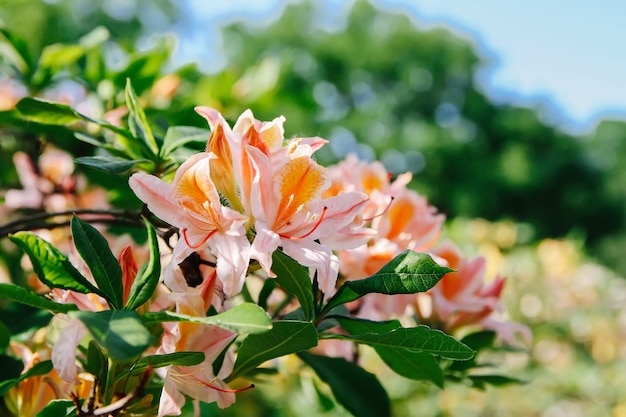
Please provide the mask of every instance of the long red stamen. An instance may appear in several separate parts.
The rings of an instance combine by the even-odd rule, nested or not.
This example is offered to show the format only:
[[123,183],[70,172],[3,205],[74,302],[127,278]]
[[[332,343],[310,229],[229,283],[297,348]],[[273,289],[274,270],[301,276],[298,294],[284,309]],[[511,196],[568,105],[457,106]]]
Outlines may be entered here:
[[390,196],[390,198],[389,202],[383,210],[383,211],[371,217],[363,219],[364,222],[368,222],[372,220],[385,214],[389,209],[391,205],[395,198],[394,196]]
[[229,393],[237,393],[251,389],[255,388],[255,384],[249,384],[251,385],[238,389],[223,389],[210,384],[201,380],[193,375],[191,375],[192,378],[203,385],[207,387],[215,390],[220,392]]
[[208,240],[217,230],[214,230],[207,234],[198,244],[194,245],[192,245],[189,241],[187,235],[187,231],[185,227],[181,230],[185,243],[192,249],[197,249],[204,245]]
[[291,236],[283,235],[279,235],[280,237],[285,238],[291,240],[299,240],[307,237],[311,235],[319,226],[323,220],[325,216],[326,212],[328,208],[327,206],[324,206],[321,213],[320,217],[314,226],[310,231],[303,235],[295,237]]

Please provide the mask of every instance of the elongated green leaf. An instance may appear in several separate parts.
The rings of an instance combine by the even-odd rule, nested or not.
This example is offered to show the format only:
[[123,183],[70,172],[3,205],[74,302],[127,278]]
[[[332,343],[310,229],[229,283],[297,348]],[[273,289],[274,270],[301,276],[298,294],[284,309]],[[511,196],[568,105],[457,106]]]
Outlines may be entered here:
[[303,351],[297,355],[314,370],[321,379],[329,385],[337,401],[355,416],[364,417],[380,417],[391,416],[391,405],[387,393],[374,374],[368,372],[354,363],[349,362],[342,358],[336,358],[314,355]]
[[[396,373],[407,378],[418,380],[427,380],[436,384],[437,386],[442,387],[444,382],[443,373],[437,361],[433,355],[429,353],[409,350],[410,349],[379,346],[373,346],[380,358]],[[356,335],[370,333],[384,333],[401,327],[401,324],[396,320],[385,322],[377,322],[366,320],[341,317],[335,318],[341,325],[343,329],[352,335]]]
[[74,160],[78,163],[107,173],[114,174],[122,173],[129,170],[137,164],[143,162],[150,162],[146,159],[131,160],[108,156],[95,156],[91,157],[79,157]]
[[110,308],[115,309],[121,309],[123,306],[123,295],[122,272],[121,268],[116,258],[110,250],[108,242],[104,236],[88,223],[79,219],[75,214],[71,221],[71,227],[73,239],[77,250],[89,268],[96,282],[104,297],[109,303]]
[[136,128],[135,136],[140,137],[145,143],[154,156],[159,154],[159,149],[152,131],[144,112],[132,87],[130,79],[127,79],[125,92],[126,96],[126,103],[130,112],[130,117],[134,120],[129,120],[130,129]]
[[528,381],[512,377],[502,375],[490,374],[486,374],[484,375],[468,375],[468,379],[471,381],[473,386],[480,389],[484,389],[486,385],[501,386],[511,384],[524,384]]
[[273,323],[273,328],[269,331],[261,334],[249,335],[243,342],[238,352],[231,379],[237,376],[242,376],[268,360],[294,353],[304,351],[316,346],[318,338],[317,331],[311,322],[291,321],[278,321]]
[[366,344],[373,347],[402,348],[420,352],[430,353],[447,359],[458,360],[467,360],[473,357],[474,351],[465,345],[448,335],[439,330],[432,329],[426,326],[418,326],[410,328],[399,328],[383,333],[368,333],[350,336],[338,335],[330,335],[327,337],[355,341],[353,342]]
[[134,310],[149,300],[152,296],[158,284],[161,271],[160,259],[160,255],[157,238],[155,230],[148,221],[144,219],[147,228],[150,251],[150,259],[147,265],[139,271],[132,285],[126,305],[126,310]]
[[449,268],[440,266],[433,261],[430,255],[411,251],[404,251],[384,266],[375,274],[365,279],[347,282],[341,286],[325,308],[325,312],[340,304],[353,301],[369,293],[378,293],[390,295],[395,294],[410,294],[427,291],[435,285],[447,273],[453,271]]
[[52,312],[63,313],[79,309],[73,304],[63,304],[52,301],[33,292],[25,288],[10,284],[0,283],[0,298],[2,298],[41,309],[44,309]]
[[58,43],[45,46],[42,51],[38,65],[38,70],[57,71],[62,68],[72,65],[86,53],[86,49],[80,45],[62,44]]
[[179,148],[189,143],[201,143],[206,144],[211,133],[211,130],[190,126],[173,126],[168,129],[163,140],[162,150],[162,157],[166,157]]
[[81,114],[68,105],[39,98],[25,97],[16,104],[16,108],[24,118],[38,123],[50,125],[67,125],[82,121],[94,123],[102,127],[129,139],[133,139],[131,132],[108,123],[104,121],[95,120]]
[[140,374],[150,367],[151,368],[156,368],[173,365],[178,366],[191,366],[199,364],[203,362],[205,358],[205,354],[202,352],[175,352],[175,353],[156,355],[152,355],[144,357],[137,362],[130,370],[131,375],[136,375]]
[[88,120],[87,118],[83,116],[68,105],[37,98],[26,97],[22,99],[17,103],[16,107],[21,114],[28,119],[35,122],[52,125],[65,125]]
[[14,66],[24,75],[28,78],[28,77],[32,71],[33,61],[29,52],[26,41],[14,33],[3,28],[0,28],[0,33],[5,38],[4,42],[0,43],[0,53],[5,57],[9,58]]
[[[497,334],[493,331],[484,330],[469,334],[465,336],[460,341],[477,352],[493,346]],[[447,370],[454,371],[465,371],[475,367],[477,364],[477,354],[473,358],[467,361],[457,361],[450,364]]]
[[[9,390],[14,386],[18,384],[22,381],[30,377],[44,375],[48,373],[53,369],[53,365],[51,360],[46,360],[37,363],[25,372],[15,378],[4,380],[0,383],[0,398]],[[3,366],[7,365],[5,361],[3,361]]]
[[273,256],[272,271],[277,275],[276,280],[281,287],[290,294],[295,296],[299,301],[307,321],[311,319],[314,306],[313,289],[308,269],[280,251],[274,251]]
[[102,295],[101,291],[87,280],[70,262],[65,256],[49,243],[41,238],[30,232],[19,232],[9,237],[15,243],[29,256],[35,272],[42,282],[52,288],[59,288],[73,290],[82,293],[87,293],[92,292]]
[[250,303],[244,303],[224,312],[216,315],[205,317],[198,317],[175,313],[176,312],[165,311],[145,313],[143,316],[144,324],[149,325],[158,322],[173,322],[180,321],[215,325],[219,327],[240,333],[250,333],[250,334],[266,332],[272,328],[272,323],[266,312],[257,305]]
[[96,341],[107,350],[110,356],[114,359],[121,362],[126,362],[132,360],[144,352],[154,342],[154,338],[144,326],[139,315],[133,311],[117,311],[108,310],[99,312],[79,311],[67,313],[72,317],[76,317],[84,323]]
[[[9,345],[11,335],[9,330],[5,324],[1,321],[0,322],[0,354],[4,352]],[[2,288],[0,288],[0,297],[2,293]],[[3,284],[1,285],[5,285],[7,284]]]
[[40,411],[35,417],[76,417],[78,414],[74,402],[70,400],[53,400]]

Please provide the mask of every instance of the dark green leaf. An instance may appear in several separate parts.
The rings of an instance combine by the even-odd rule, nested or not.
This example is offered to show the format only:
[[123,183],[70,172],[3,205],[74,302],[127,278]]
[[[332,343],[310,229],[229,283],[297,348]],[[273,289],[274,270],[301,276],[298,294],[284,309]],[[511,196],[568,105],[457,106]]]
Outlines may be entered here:
[[150,259],[147,265],[138,272],[132,285],[125,309],[134,310],[142,305],[151,298],[158,284],[161,271],[160,258],[160,253],[156,234],[155,230],[148,221],[144,219],[147,228],[150,250]]
[[3,55],[11,60],[13,65],[21,71],[24,75],[28,76],[32,72],[33,61],[30,55],[28,45],[24,39],[13,33],[3,28],[0,28],[0,32],[5,39],[5,44],[9,47],[8,51],[1,48]]
[[44,309],[52,312],[63,313],[79,309],[73,304],[63,304],[52,301],[25,288],[10,284],[0,283],[0,298],[2,298],[41,309]]
[[192,142],[206,144],[211,133],[211,131],[207,129],[189,126],[173,126],[168,129],[163,140],[162,153],[162,157],[166,157],[180,147]]
[[99,378],[102,376],[102,371],[109,367],[108,366],[106,358],[103,353],[98,344],[95,340],[90,340],[88,344],[86,358],[85,367],[85,371]]
[[317,345],[318,336],[315,328],[312,323],[308,322],[292,321],[275,321],[271,330],[261,334],[250,335],[243,341],[238,353],[232,376],[242,376],[268,360],[282,356],[307,350]]
[[126,96],[126,103],[129,109],[130,113],[129,125],[131,126],[131,132],[134,126],[137,130],[135,136],[140,137],[151,151],[154,156],[158,155],[158,146],[142,107],[141,106],[131,84],[130,79],[127,79],[125,92]]
[[53,400],[40,411],[35,417],[77,417],[77,412],[76,407],[73,401],[69,400]]
[[74,162],[112,174],[116,174],[126,172],[139,163],[146,162],[150,162],[146,159],[141,159],[131,160],[119,158],[111,156],[95,156],[91,157],[77,157]]
[[[8,328],[1,320],[0,322],[0,354],[4,352],[9,345],[11,336],[10,330]],[[0,287],[0,296],[2,296],[2,287]],[[7,284],[0,284],[1,285],[9,285]]]
[[296,297],[300,303],[305,316],[305,320],[310,320],[312,316],[314,306],[313,289],[308,269],[292,259],[287,255],[280,251],[274,251],[273,256],[272,271],[277,275],[276,280],[279,285],[288,293]]
[[345,339],[375,347],[400,348],[429,353],[437,355],[443,358],[455,360],[467,360],[472,358],[474,354],[473,350],[441,331],[432,329],[426,326],[419,326],[410,328],[399,328],[383,333],[368,333],[350,336],[336,335],[328,335],[329,338]]
[[517,378],[500,375],[469,375],[468,378],[472,381],[473,385],[479,388],[484,388],[484,385],[487,384],[495,386],[501,386],[511,384],[523,384],[528,382]]
[[157,322],[173,322],[180,321],[214,325],[229,330],[240,333],[261,333],[266,332],[272,328],[272,323],[266,312],[257,305],[250,303],[243,303],[224,312],[216,315],[205,317],[198,317],[186,315],[168,311],[164,311],[145,313],[142,317],[147,326]]
[[205,358],[205,354],[202,352],[175,352],[175,353],[147,356],[142,358],[134,365],[130,371],[132,375],[136,375],[145,371],[148,367],[152,368],[156,368],[173,365],[178,366],[191,366],[199,364],[203,362]]
[[135,311],[117,311],[108,310],[98,312],[80,311],[70,312],[68,314],[81,320],[86,326],[96,341],[107,350],[110,356],[114,359],[121,362],[126,362],[131,360],[143,353],[153,343],[154,338],[143,325],[140,317]]
[[68,105],[37,98],[26,97],[22,99],[17,103],[16,107],[21,114],[29,120],[44,124],[57,125],[65,125],[88,120],[83,116]]
[[325,312],[340,304],[353,301],[369,293],[378,293],[390,295],[395,294],[410,294],[427,291],[435,285],[447,273],[453,271],[449,268],[440,266],[433,261],[430,255],[407,250],[397,256],[373,275],[364,279],[346,282],[339,288],[337,292],[329,301],[325,309]]
[[[46,360],[37,363],[25,372],[19,375],[20,371],[16,372],[19,373],[14,378],[3,380],[0,384],[0,398],[10,389],[24,380],[31,377],[36,376],[44,375],[50,372],[53,368],[52,360]],[[3,377],[8,368],[12,368],[11,373],[15,373],[16,369],[23,369],[22,361],[16,361],[16,364],[11,363],[15,359],[8,357],[1,358],[3,367]],[[15,368],[16,365],[20,365],[22,368]]]
[[24,368],[23,361],[11,356],[3,354],[0,354],[0,362],[2,365],[0,368],[0,398],[10,389],[20,381],[19,377]]
[[35,272],[42,282],[52,288],[59,288],[73,290],[82,293],[86,293],[93,292],[102,295],[102,293],[81,274],[70,262],[65,256],[49,243],[31,232],[18,232],[9,237],[15,243],[29,256]]
[[337,401],[355,416],[364,417],[380,417],[391,416],[391,406],[387,393],[374,374],[369,373],[357,365],[347,361],[343,358],[333,358],[302,352],[298,356],[313,369],[323,381],[329,385]]
[[123,295],[122,272],[121,268],[116,258],[110,250],[108,242],[104,236],[88,223],[79,219],[75,214],[71,221],[71,228],[74,241],[77,250],[89,268],[92,273],[93,277],[104,297],[109,303],[110,309],[121,309],[123,306]]
[[128,139],[133,139],[132,134],[128,131],[103,121],[95,120],[81,114],[68,105],[39,98],[26,97],[20,100],[15,106],[25,119],[39,123],[51,125],[67,125],[82,121],[94,123],[104,128],[112,131]]
[[[487,348],[492,347],[496,337],[496,333],[493,331],[485,330],[469,334],[462,338],[461,342],[477,352]],[[476,366],[477,362],[477,357],[476,355],[468,361],[458,361],[450,364],[447,369],[451,371],[465,371]]]
[[[374,346],[374,349],[384,362],[396,373],[407,378],[418,380],[427,380],[436,384],[437,386],[442,387],[444,382],[443,373],[435,357],[430,353],[415,351],[403,348],[399,348],[379,346]],[[397,321],[379,322],[341,317],[336,317],[337,321],[341,324],[342,328],[352,335],[356,335],[370,333],[385,333],[394,329],[400,328],[401,324]]]

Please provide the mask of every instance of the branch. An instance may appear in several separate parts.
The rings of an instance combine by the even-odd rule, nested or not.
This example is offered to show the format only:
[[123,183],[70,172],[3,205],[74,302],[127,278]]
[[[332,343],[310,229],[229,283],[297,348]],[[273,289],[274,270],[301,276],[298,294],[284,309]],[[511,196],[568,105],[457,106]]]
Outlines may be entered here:
[[0,227],[0,239],[6,237],[10,234],[25,230],[49,229],[49,230],[61,227],[65,227],[69,225],[69,219],[64,221],[51,221],[49,220],[59,216],[84,215],[99,215],[103,216],[89,219],[89,223],[100,223],[139,227],[143,227],[140,213],[125,210],[103,209],[76,209],[57,212],[34,214],[5,224]]

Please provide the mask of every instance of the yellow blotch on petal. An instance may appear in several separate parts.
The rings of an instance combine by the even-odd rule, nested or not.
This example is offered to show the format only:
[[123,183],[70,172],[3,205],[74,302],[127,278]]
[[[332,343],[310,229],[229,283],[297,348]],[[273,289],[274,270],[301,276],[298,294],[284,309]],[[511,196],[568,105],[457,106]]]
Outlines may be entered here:
[[276,226],[281,226],[294,216],[298,210],[309,202],[320,197],[322,190],[328,186],[328,180],[325,169],[317,164],[308,157],[300,157],[291,160],[283,166],[277,174],[279,178],[279,191],[281,199],[279,209],[279,216],[276,221]]
[[404,230],[409,222],[415,214],[414,206],[409,201],[401,199],[397,199],[392,204],[389,210],[389,215],[391,227],[386,237],[389,239],[393,239],[400,235]]
[[212,133],[207,144],[207,152],[211,152],[217,156],[217,158],[213,158],[209,161],[211,178],[217,189],[229,202],[232,208],[243,213],[243,208],[236,191],[236,184],[232,156],[229,144],[224,132],[222,125],[218,124]]

